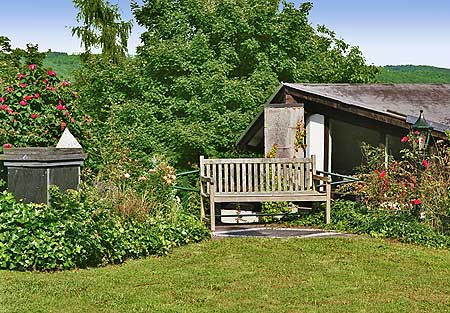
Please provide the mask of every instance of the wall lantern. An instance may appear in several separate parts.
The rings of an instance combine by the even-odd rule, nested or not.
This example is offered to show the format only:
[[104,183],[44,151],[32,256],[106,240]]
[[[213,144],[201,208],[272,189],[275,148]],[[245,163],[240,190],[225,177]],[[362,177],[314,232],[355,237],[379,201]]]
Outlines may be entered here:
[[420,114],[418,119],[417,120],[412,126],[412,128],[413,132],[419,136],[418,141],[420,151],[421,150],[425,150],[428,148],[429,140],[431,136],[431,132],[433,128],[425,119],[423,115],[423,110],[420,110]]

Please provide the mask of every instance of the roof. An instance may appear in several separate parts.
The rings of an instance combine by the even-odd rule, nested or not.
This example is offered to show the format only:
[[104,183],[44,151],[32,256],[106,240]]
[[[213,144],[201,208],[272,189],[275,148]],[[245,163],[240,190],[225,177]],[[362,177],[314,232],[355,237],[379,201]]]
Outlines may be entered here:
[[[400,121],[405,125],[414,123],[417,119],[420,109],[424,110],[425,119],[433,126],[434,131],[442,133],[446,130],[450,129],[450,84],[311,84],[283,83],[269,99],[266,105],[270,104],[277,94],[285,90],[287,93],[292,92],[301,101],[303,96],[305,100],[322,98],[332,102],[340,103],[372,112],[377,116],[384,116]],[[239,146],[245,145],[257,132],[257,129],[262,126],[263,114],[262,110],[236,143]]]
[[405,116],[413,116],[417,117],[420,109],[424,110],[425,118],[429,121],[450,126],[450,84],[293,84],[285,83],[284,86],[297,90],[321,96],[348,104],[368,109],[385,114],[396,113]]

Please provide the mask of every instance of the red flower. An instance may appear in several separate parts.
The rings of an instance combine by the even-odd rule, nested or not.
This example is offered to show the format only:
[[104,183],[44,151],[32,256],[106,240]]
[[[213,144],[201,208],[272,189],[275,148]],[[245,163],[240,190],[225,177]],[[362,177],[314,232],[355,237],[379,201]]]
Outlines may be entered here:
[[64,130],[67,124],[63,121],[61,123],[61,130]]
[[40,98],[40,94],[38,93],[37,92],[34,96],[34,98],[37,98],[35,99]]
[[3,97],[0,97],[0,103],[3,103],[5,101]]
[[26,74],[19,73],[17,77],[19,80],[20,80],[25,77],[26,77]]
[[60,111],[66,110],[66,107],[64,105],[60,104],[57,105],[57,110],[61,110]]
[[6,149],[13,147],[12,146],[12,145],[8,143],[7,143],[2,146]]
[[384,178],[386,175],[386,171],[384,170],[380,172],[379,176],[380,178]]
[[65,116],[69,116],[70,115],[69,111],[66,111],[65,114]]
[[429,167],[429,163],[426,159],[422,161],[422,164],[425,169],[427,169]]
[[71,85],[71,83],[67,81],[64,81],[61,83],[62,85],[67,87]]
[[33,97],[28,95],[23,98],[27,101],[30,101],[32,98]]
[[73,124],[75,121],[75,120],[72,116],[71,121]]
[[402,143],[408,142],[409,141],[409,137],[408,136],[404,136],[401,140]]
[[32,119],[35,119],[40,115],[36,113],[32,113],[31,116]]
[[20,103],[21,106],[26,106],[27,104],[27,102],[25,100],[21,100]]
[[419,131],[415,131],[414,133],[415,135],[419,135],[421,133]]
[[5,104],[4,104],[0,106],[0,109],[3,110],[7,110],[8,106]]
[[26,88],[27,85],[24,83],[22,83],[18,85],[22,88]]
[[45,78],[43,81],[44,84],[47,84],[48,82],[47,78],[46,80]]
[[32,71],[36,69],[36,64],[30,64],[29,67],[30,70]]
[[12,87],[8,87],[7,90],[9,92],[13,92],[14,90],[14,88]]
[[420,205],[422,203],[420,199],[413,199],[412,202],[414,205]]
[[49,69],[47,72],[48,75],[54,77],[57,75],[55,71]]

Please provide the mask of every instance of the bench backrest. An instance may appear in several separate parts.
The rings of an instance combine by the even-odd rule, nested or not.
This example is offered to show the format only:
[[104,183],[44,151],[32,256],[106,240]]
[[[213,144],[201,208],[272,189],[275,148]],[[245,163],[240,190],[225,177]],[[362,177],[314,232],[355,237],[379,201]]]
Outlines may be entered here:
[[287,159],[285,158],[266,158],[232,159],[204,159],[201,155],[200,160],[200,176],[214,179],[215,193],[250,193],[299,191],[314,190],[312,176],[315,172],[315,157]]

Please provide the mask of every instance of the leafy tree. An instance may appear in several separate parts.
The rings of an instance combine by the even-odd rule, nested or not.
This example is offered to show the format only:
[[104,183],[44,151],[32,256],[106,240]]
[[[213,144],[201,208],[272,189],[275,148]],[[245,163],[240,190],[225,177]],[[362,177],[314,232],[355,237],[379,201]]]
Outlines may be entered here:
[[11,80],[19,73],[19,69],[24,65],[32,64],[41,65],[46,54],[38,51],[38,46],[33,44],[27,44],[26,48],[25,50],[18,48],[12,48],[10,43],[10,39],[4,36],[0,36],[0,83]]
[[[234,154],[234,142],[247,126],[265,101],[281,82],[371,82],[378,71],[375,67],[366,65],[360,50],[347,44],[324,26],[313,28],[307,18],[313,5],[306,3],[297,8],[294,4],[271,0],[144,0],[142,6],[133,3],[133,10],[138,23],[148,30],[141,35],[143,44],[138,50],[138,55],[121,66],[107,68],[100,62],[87,66],[80,75],[80,91],[84,91],[86,108],[96,119],[109,125],[121,139],[121,143],[145,154],[165,152],[180,166],[188,166],[198,160],[199,153],[211,156],[222,156]],[[99,133],[107,132],[105,128]]]
[[127,51],[127,43],[129,35],[131,31],[132,23],[123,21],[119,11],[119,7],[110,3],[108,0],[73,0],[75,7],[79,9],[77,16],[77,21],[83,24],[72,28],[72,34],[80,38],[85,48],[87,54],[90,54],[92,48],[98,47],[102,49],[102,52],[105,57],[115,63],[123,59]]

